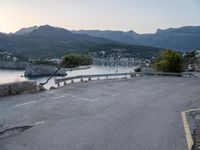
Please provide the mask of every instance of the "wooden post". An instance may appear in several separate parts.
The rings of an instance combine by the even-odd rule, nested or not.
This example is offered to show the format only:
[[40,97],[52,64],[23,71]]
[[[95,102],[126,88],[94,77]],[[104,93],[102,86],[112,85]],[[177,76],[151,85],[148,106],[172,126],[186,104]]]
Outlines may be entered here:
[[83,82],[84,81],[82,77],[80,81]]
[[72,78],[71,83],[73,83],[74,82]]
[[91,77],[90,78],[89,76],[88,81],[91,81]]

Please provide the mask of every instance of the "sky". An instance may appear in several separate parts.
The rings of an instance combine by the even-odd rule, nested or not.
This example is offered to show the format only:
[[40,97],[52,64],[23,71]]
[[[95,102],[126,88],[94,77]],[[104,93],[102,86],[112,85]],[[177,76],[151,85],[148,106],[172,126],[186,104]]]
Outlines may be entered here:
[[199,26],[200,24],[200,0],[0,0],[0,32],[14,32],[24,27],[28,27],[36,25],[44,25],[48,24],[53,26],[62,27],[71,30],[89,29],[92,30],[96,29],[103,30],[119,30],[126,31],[133,30],[139,33],[152,33],[156,31],[156,29],[165,29],[171,27],[178,27],[190,25]]

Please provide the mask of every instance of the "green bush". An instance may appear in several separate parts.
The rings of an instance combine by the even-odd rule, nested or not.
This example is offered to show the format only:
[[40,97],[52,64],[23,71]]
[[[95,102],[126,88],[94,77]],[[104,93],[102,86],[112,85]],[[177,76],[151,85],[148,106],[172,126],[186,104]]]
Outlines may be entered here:
[[69,55],[65,55],[62,59],[61,63],[60,64],[61,67],[68,68],[72,68],[83,65],[90,65],[92,63],[92,59],[88,56],[83,54],[67,54]]
[[178,73],[183,71],[183,67],[184,61],[183,57],[178,53],[171,50],[166,50],[162,52],[161,53],[157,61],[153,66],[156,70],[166,72],[173,72]]

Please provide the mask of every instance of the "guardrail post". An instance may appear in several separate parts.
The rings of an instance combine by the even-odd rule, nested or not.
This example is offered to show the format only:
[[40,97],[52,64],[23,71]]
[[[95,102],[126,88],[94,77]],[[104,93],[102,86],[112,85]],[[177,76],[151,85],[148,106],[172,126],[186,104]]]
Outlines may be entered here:
[[60,84],[60,83],[57,84],[59,88]]
[[89,76],[88,81],[91,81],[91,77],[90,78]]
[[80,81],[83,82],[84,81],[82,77]]
[[66,81],[65,83],[64,81],[64,85],[67,85]]
[[107,74],[106,79],[108,79],[108,75]]
[[133,73],[131,73],[130,76],[130,78],[133,78]]
[[72,78],[71,83],[73,83],[74,82]]

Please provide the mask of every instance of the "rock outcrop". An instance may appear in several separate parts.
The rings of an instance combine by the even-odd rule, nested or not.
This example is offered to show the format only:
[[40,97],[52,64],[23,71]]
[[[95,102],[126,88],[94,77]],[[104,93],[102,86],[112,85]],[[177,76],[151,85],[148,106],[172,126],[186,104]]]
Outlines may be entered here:
[[[50,76],[54,74],[57,69],[57,67],[56,66],[44,65],[28,65],[26,68],[25,73],[25,77],[37,77],[46,76]],[[61,68],[56,74],[56,76],[65,76],[67,75],[66,70],[67,69]]]
[[17,82],[2,84],[0,84],[0,97],[2,96],[6,96],[20,94],[26,92],[36,92],[38,89],[37,82],[35,81],[19,81],[21,82]]

